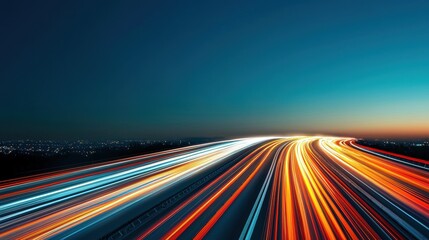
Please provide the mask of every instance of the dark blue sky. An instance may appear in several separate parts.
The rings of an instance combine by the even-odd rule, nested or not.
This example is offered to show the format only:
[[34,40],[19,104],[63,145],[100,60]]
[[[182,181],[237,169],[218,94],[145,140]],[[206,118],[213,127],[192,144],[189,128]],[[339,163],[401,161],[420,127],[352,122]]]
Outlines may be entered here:
[[206,136],[223,136],[295,133],[328,133],[354,135],[429,135],[429,4],[424,1],[282,1],[85,1],[4,1],[0,7],[0,66],[1,92],[0,135],[4,138],[128,138]]

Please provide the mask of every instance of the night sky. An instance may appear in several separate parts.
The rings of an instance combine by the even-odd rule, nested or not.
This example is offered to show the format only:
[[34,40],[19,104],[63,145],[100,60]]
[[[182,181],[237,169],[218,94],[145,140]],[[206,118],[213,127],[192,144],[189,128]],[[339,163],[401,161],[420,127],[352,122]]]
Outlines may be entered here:
[[424,1],[301,1],[105,1],[3,1],[0,5],[0,73],[1,85],[0,138],[42,138],[57,139],[80,138],[154,138],[223,136],[227,137],[266,134],[316,133],[352,136],[429,136],[429,3]]

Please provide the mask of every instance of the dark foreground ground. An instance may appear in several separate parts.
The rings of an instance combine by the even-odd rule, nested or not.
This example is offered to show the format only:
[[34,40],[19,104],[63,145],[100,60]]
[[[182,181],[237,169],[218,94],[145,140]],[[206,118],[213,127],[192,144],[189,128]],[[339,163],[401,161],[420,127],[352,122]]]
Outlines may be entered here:
[[[51,147],[50,150],[46,150],[34,151],[34,148],[38,148],[41,144],[36,141],[25,141],[26,147],[15,147],[13,151],[5,153],[5,151],[0,152],[0,181],[10,179],[76,167],[85,166],[90,164],[106,162],[111,160],[156,152],[183,147],[219,140],[219,138],[190,138],[190,139],[146,141],[109,141],[114,143],[85,142],[81,144],[77,141],[68,144],[54,142],[49,144],[62,147],[60,152],[54,152],[55,147]],[[3,147],[9,147],[19,145],[15,142],[3,142]],[[42,144],[45,149],[50,146],[46,141]]]
[[359,144],[370,147],[382,150],[400,154],[408,156],[422,159],[429,160],[429,139],[396,139],[392,140],[388,139],[362,139],[357,141]]

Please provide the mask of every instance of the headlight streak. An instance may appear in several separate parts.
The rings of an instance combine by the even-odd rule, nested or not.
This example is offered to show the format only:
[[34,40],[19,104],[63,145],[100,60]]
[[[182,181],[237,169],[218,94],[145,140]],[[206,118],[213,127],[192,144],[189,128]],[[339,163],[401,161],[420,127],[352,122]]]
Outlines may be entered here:
[[17,212],[6,217],[0,217],[0,223],[14,217],[36,210],[40,207],[45,207],[62,201],[74,197],[80,196],[83,191],[85,195],[96,190],[103,186],[109,186],[113,183],[118,183],[138,177],[142,177],[162,169],[163,170],[168,169],[168,168],[205,155],[217,150],[220,150],[228,146],[217,146],[207,150],[201,150],[200,152],[187,154],[183,156],[176,157],[154,163],[152,163],[139,167],[111,174],[104,173],[96,178],[92,176],[78,180],[79,182],[75,180],[67,182],[68,186],[60,188],[56,190],[9,203],[0,206],[0,212],[14,211],[19,204],[20,209],[23,206],[30,206],[35,205],[36,207],[30,207],[23,211]]
[[[366,148],[359,146],[356,144],[352,142],[348,143],[355,148],[356,148],[365,152],[385,158],[386,158],[393,161],[399,162],[403,164],[410,165],[414,167],[421,168],[425,170],[429,170],[429,165],[428,167],[429,161],[413,158],[398,154],[390,153],[392,156],[396,156],[396,158],[390,156],[386,154],[390,154],[388,152],[371,148],[367,147]],[[423,165],[419,165],[412,162],[416,162],[420,164],[425,164]],[[407,160],[401,160],[401,158]],[[386,153],[384,154],[381,153]]]
[[351,138],[297,136],[293,137],[273,137],[247,138],[211,143],[114,161],[29,177],[0,182],[0,239],[18,239],[73,238],[90,233],[96,236],[102,224],[119,221],[115,228],[127,223],[126,212],[150,208],[149,202],[160,202],[182,189],[190,181],[203,177],[224,164],[240,152],[249,149],[247,154],[221,169],[216,176],[193,192],[189,192],[182,201],[158,213],[157,217],[139,227],[130,226],[130,232],[113,232],[109,229],[99,233],[99,237],[112,233],[106,238],[171,239],[183,238],[204,239],[232,238],[237,239],[400,239],[409,238],[426,239],[429,234],[429,180],[428,161],[361,146]]
[[262,208],[263,203],[273,176],[274,170],[278,161],[278,157],[280,152],[282,149],[287,143],[286,142],[283,146],[278,149],[274,157],[274,160],[266,177],[263,185],[260,192],[259,192],[257,200],[256,200],[248,219],[247,220],[242,232],[240,236],[240,239],[247,239],[251,237],[253,232],[260,213]]
[[[196,174],[200,170],[215,163],[236,152],[265,140],[265,138],[258,138],[256,139],[245,139],[230,143],[225,146],[225,143],[220,143],[214,144],[208,148],[204,148],[192,153],[177,156],[138,167],[133,166],[130,170],[126,168],[109,176],[102,173],[100,179],[93,176],[89,177],[87,182],[84,182],[65,189],[55,185],[54,191],[46,192],[42,189],[42,194],[33,196],[36,193],[30,193],[28,198],[24,195],[18,200],[13,198],[7,202],[4,198],[0,207],[0,224],[1,228],[12,227],[10,230],[0,232],[0,237],[9,236],[28,238],[32,238],[38,236],[47,237],[52,233],[52,229],[55,229],[57,234],[69,228],[73,227],[102,213],[109,214],[113,207],[120,207],[120,204],[125,204],[140,197],[146,197],[150,191],[158,188],[167,187],[166,183],[189,177],[185,174]],[[70,200],[67,196],[82,192],[89,193],[87,189],[97,190],[101,185],[109,188],[99,196],[91,199],[79,199],[81,202],[76,202],[70,201],[71,207],[62,206],[63,210],[55,210],[54,214],[47,207],[51,205],[55,208],[57,204],[63,201]],[[141,180],[128,185],[123,183],[129,173],[134,173],[138,170],[148,170],[152,170],[150,176],[140,175]],[[120,189],[109,192],[110,186],[105,182],[99,181],[107,179],[117,184],[123,184]],[[18,216],[31,211],[32,215]],[[30,230],[28,235],[23,234],[25,229]],[[13,223],[21,223],[10,226],[13,218]],[[40,230],[34,231],[35,226]],[[59,195],[57,194],[67,193],[67,195]],[[55,198],[47,198],[50,196],[55,196]],[[116,200],[118,197],[124,200]],[[45,201],[48,204],[40,204]],[[35,217],[37,221],[32,221]],[[59,220],[64,218],[64,222]],[[38,203],[34,200],[40,200]],[[93,184],[95,181],[97,185]]]

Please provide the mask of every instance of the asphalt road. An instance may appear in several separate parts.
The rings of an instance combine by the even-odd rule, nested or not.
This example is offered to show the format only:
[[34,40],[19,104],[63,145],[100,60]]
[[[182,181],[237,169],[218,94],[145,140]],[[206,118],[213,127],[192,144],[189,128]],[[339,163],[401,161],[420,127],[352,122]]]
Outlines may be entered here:
[[429,162],[358,145],[353,139],[326,137],[268,137],[240,139],[199,145],[62,171],[0,182],[0,239],[65,239],[244,239],[426,239],[429,234]]

